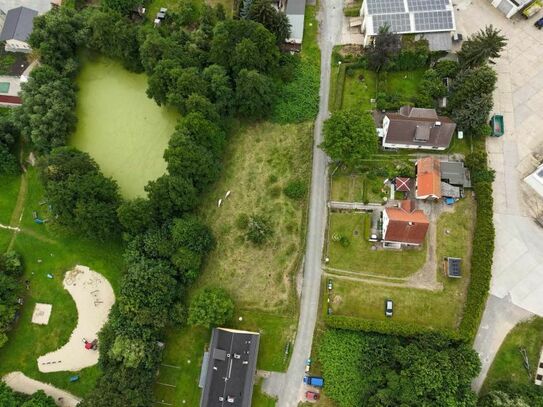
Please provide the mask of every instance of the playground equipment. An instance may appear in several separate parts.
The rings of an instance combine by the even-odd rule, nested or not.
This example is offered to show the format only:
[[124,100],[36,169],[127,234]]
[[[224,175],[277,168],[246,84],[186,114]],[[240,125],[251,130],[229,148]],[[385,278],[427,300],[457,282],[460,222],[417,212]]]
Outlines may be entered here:
[[47,219],[41,219],[37,211],[33,211],[32,214],[33,218],[35,223],[39,224],[43,224],[47,222]]
[[495,137],[499,137],[503,136],[504,132],[504,120],[502,115],[497,114],[491,117],[490,123],[489,123],[492,129],[492,131],[491,136]]
[[78,381],[80,377],[78,376],[80,375],[72,375],[74,376],[70,376],[69,380],[70,382],[74,382]]
[[85,349],[90,350],[97,350],[97,339],[94,339],[94,340],[90,342],[88,341],[84,338],[83,340],[85,348]]

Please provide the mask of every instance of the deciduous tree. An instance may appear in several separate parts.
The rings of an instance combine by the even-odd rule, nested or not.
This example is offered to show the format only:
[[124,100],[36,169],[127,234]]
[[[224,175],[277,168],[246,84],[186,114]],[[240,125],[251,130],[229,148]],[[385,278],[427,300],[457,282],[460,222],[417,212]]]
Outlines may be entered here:
[[206,288],[201,291],[195,296],[190,305],[188,315],[188,323],[191,325],[197,325],[205,327],[211,327],[225,324],[233,317],[234,307],[234,303],[226,291],[220,288]]

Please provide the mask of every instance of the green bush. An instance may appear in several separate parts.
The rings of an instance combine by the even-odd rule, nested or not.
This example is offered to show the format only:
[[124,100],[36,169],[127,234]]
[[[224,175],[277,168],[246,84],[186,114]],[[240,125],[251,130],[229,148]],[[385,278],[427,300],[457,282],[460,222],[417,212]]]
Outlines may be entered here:
[[294,72],[294,77],[292,81],[283,84],[280,89],[278,100],[274,107],[272,115],[272,121],[279,123],[297,123],[309,120],[314,120],[318,113],[319,103],[320,72],[318,67],[307,61],[301,60],[296,65]]
[[[473,340],[477,331],[487,299],[490,285],[494,246],[495,231],[493,223],[493,204],[491,176],[486,164],[486,153],[480,150],[475,153],[480,157],[474,159],[473,154],[467,157],[466,162],[474,177],[473,187],[477,202],[476,219],[472,250],[474,254],[471,261],[471,274],[464,313],[460,326],[460,334],[468,340]],[[478,149],[484,149],[483,143]]]
[[247,231],[246,235],[247,239],[256,245],[261,245],[267,241],[273,234],[273,230],[271,222],[268,218],[262,215],[252,215],[249,219],[247,227]]
[[345,64],[341,64],[337,76],[336,90],[335,92],[333,104],[333,111],[341,110],[343,102],[343,95],[345,83],[346,75],[346,71],[349,65]]
[[246,230],[248,226],[249,222],[249,217],[247,214],[243,213],[242,213],[237,216],[235,223],[237,228],[241,230]]
[[437,329],[412,323],[400,322],[393,320],[371,320],[353,317],[337,315],[329,315],[325,317],[325,324],[329,327],[355,331],[376,332],[383,334],[395,335],[407,337],[411,337],[420,334],[437,332],[451,339],[462,339],[456,330],[443,328]]
[[345,7],[344,10],[344,15],[347,17],[356,17],[360,16],[360,5],[356,5],[356,4],[353,6]]
[[296,179],[290,181],[284,189],[283,192],[287,197],[295,200],[299,200],[304,198],[307,192],[307,186],[302,180]]

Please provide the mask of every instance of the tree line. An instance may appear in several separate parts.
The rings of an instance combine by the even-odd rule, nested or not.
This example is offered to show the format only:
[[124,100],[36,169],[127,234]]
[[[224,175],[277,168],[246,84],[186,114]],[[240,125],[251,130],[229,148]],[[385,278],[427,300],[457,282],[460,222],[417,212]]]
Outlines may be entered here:
[[[269,30],[281,17],[268,2],[256,0],[248,18],[237,20],[226,19],[222,6],[193,8],[185,2],[177,12],[171,12],[158,27],[136,23],[127,18],[132,9],[132,3],[124,1],[105,1],[101,8],[88,8],[78,11],[63,7],[36,18],[30,43],[40,56],[42,65],[34,70],[22,90],[23,106],[17,112],[22,132],[42,155],[37,166],[57,225],[92,239],[105,240],[121,235],[127,244],[124,253],[126,270],[122,278],[117,300],[99,337],[101,375],[95,388],[80,405],[84,406],[148,406],[152,400],[152,389],[161,356],[161,341],[166,327],[186,324],[208,326],[225,323],[233,316],[234,304],[226,292],[219,288],[206,289],[196,295],[189,306],[185,299],[187,289],[199,275],[207,253],[213,249],[215,242],[210,229],[195,214],[202,194],[220,175],[223,151],[228,139],[232,118],[259,119],[271,114],[278,88],[288,76],[292,59],[279,52],[278,44],[287,32],[282,28],[282,34]],[[87,154],[65,145],[76,124],[75,108],[77,89],[74,80],[80,64],[78,52],[85,48],[119,60],[129,71],[146,73],[149,79],[147,93],[157,104],[175,107],[182,115],[164,153],[168,172],[146,186],[147,197],[123,202],[115,181],[103,175],[95,161]]]

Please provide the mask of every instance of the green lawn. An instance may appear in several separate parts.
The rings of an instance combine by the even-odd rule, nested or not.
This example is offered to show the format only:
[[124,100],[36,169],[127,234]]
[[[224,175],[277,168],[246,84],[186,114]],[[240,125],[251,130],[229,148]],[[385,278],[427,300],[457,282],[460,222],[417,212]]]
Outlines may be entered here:
[[[43,191],[34,169],[30,169],[28,174],[29,186],[22,224],[23,231],[16,236],[14,249],[23,255],[25,266],[24,280],[30,280],[30,290],[22,292],[25,303],[19,321],[9,336],[9,341],[0,351],[0,376],[15,370],[21,371],[35,379],[48,382],[82,396],[92,389],[99,372],[98,366],[92,367],[79,372],[81,379],[75,383],[69,383],[67,378],[74,373],[69,372],[51,373],[46,374],[38,372],[36,358],[61,346],[67,341],[77,322],[77,313],[74,301],[62,285],[63,273],[77,264],[85,265],[105,276],[117,292],[123,266],[121,242],[112,242],[97,243],[62,234],[50,225],[38,225],[33,222],[32,211],[40,208],[39,202],[43,200]],[[50,303],[54,306],[48,326],[31,325],[31,316],[36,302]],[[54,274],[54,279],[47,279],[48,273]]]
[[351,109],[372,110],[375,106],[371,102],[371,100],[376,98],[378,82],[377,75],[375,72],[365,69],[352,69],[351,72],[347,69],[344,86],[343,94],[342,109],[346,110]]
[[1,193],[0,194],[0,223],[5,225],[9,225],[14,207],[16,202],[20,184],[21,176],[0,176]]
[[[519,324],[511,330],[502,344],[491,366],[482,389],[481,394],[485,394],[492,389],[500,389],[496,387],[498,382],[511,382],[521,384],[533,384],[541,349],[543,345],[543,318],[535,317],[527,321]],[[523,363],[523,358],[519,350],[520,347],[524,347],[527,352],[529,361],[531,368],[531,376],[528,375]]]
[[379,80],[378,91],[387,93],[388,94],[397,94],[402,102],[404,104],[413,103],[413,99],[416,97],[419,84],[421,82],[424,75],[425,69],[418,69],[420,70],[408,71],[386,72],[379,74]]
[[262,379],[259,379],[255,385],[253,390],[252,407],[275,407],[276,403],[275,399],[262,393],[261,389]]
[[384,186],[384,182],[385,178],[381,177],[369,177],[366,175],[360,175],[354,174],[350,175],[339,172],[332,177],[331,194],[331,200],[349,202],[359,202],[382,203],[385,197],[388,198],[390,194],[389,188]]
[[78,123],[76,132],[70,139],[70,145],[89,153],[97,162],[105,175],[113,177],[118,183],[122,194],[126,199],[146,194],[143,189],[149,180],[154,180],[166,172],[166,165],[162,157],[179,116],[174,110],[157,106],[155,102],[146,96],[147,80],[146,75],[130,73],[117,62],[100,56],[83,58],[82,68],[77,79],[79,89],[77,101],[77,111]]
[[[421,249],[401,250],[371,250],[373,243],[368,241],[371,215],[364,213],[331,213],[330,218],[329,245],[328,249],[329,267],[351,271],[390,277],[405,277],[414,273],[424,264],[426,257],[426,250],[424,245]],[[345,236],[351,243],[346,247],[339,242],[333,241],[333,235]]]
[[152,0],[148,5],[146,14],[147,18],[150,22],[154,21],[156,15],[160,8],[164,7],[171,11],[178,11],[183,3],[188,3],[198,8],[202,6],[203,3],[213,6],[220,3],[224,6],[227,15],[231,16],[233,12],[233,8],[234,0],[209,0],[205,1],[201,0]]
[[[387,319],[384,315],[384,301],[389,298],[395,301],[394,320],[416,323],[436,328],[456,328],[461,320],[470,272],[470,248],[473,230],[474,216],[474,200],[469,194],[465,199],[455,205],[455,212],[442,214],[438,220],[437,233],[438,240],[437,253],[437,258],[441,259],[446,256],[462,258],[462,279],[452,279],[445,276],[442,262],[438,262],[437,278],[444,286],[443,291],[439,292],[400,287],[392,287],[368,283],[335,278],[331,306],[335,314],[370,319]],[[333,214],[350,216],[355,218],[359,226],[363,215]],[[373,267],[374,261],[366,263],[361,262],[363,267]],[[366,257],[350,255],[353,262]],[[405,261],[396,263],[401,268],[407,263]],[[383,252],[391,256],[394,252]],[[349,228],[349,220],[344,227]],[[353,242],[350,247],[356,246]],[[388,257],[391,262],[393,257]]]

